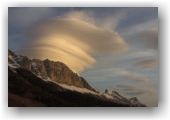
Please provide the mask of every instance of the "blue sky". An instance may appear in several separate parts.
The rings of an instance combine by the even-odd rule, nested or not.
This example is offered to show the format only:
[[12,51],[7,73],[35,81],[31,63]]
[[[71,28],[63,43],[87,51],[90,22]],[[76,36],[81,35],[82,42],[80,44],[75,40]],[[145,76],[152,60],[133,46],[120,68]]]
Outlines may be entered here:
[[8,23],[8,47],[19,54],[26,55],[33,58],[37,57],[38,58],[43,59],[47,57],[56,60],[62,61],[68,65],[73,71],[77,72],[102,93],[107,88],[111,90],[116,90],[125,96],[130,97],[137,96],[140,101],[150,106],[157,106],[158,98],[158,24],[158,8],[154,7],[148,8],[129,7],[129,8],[120,7],[112,8],[90,8],[85,8],[9,8]]

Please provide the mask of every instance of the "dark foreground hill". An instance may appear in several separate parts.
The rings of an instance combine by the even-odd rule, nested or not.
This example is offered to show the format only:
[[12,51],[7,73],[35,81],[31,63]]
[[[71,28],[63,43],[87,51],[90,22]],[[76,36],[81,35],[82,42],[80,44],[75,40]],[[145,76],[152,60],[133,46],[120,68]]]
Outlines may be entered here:
[[115,103],[112,101],[101,97],[97,95],[85,93],[81,93],[76,91],[67,90],[52,82],[48,82],[44,81],[37,77],[29,71],[24,69],[19,68],[15,70],[16,73],[9,69],[8,90],[8,98],[9,106],[23,107],[30,106],[28,107],[35,106],[52,106],[50,107],[59,106],[106,106],[110,107],[111,106],[125,106],[127,107],[131,105],[127,104],[123,104]]

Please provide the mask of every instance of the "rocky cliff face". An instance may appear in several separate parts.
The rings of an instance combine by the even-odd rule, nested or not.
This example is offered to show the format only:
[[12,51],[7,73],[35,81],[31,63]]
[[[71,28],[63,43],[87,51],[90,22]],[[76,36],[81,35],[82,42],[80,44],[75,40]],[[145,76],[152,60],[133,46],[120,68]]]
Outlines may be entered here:
[[98,92],[88,84],[85,80],[85,79],[79,76],[67,67],[64,63],[60,62],[55,62],[47,59],[42,61],[38,59],[29,59],[28,57],[24,56],[19,56],[14,53],[13,52],[9,50],[8,53],[8,61],[9,63],[19,65],[20,67],[28,70],[35,74],[37,76],[45,80],[49,80],[49,79],[56,82],[65,84],[82,88],[86,88],[93,91]]

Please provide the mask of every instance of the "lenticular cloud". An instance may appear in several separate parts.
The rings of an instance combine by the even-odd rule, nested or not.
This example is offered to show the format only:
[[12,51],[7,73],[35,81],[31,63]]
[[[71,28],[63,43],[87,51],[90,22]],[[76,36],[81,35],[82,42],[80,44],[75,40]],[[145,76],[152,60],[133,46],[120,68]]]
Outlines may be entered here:
[[67,65],[75,72],[80,72],[84,70],[85,68],[89,68],[93,66],[94,65],[96,61],[93,57],[95,55],[109,54],[113,54],[123,52],[128,50],[128,46],[120,36],[112,31],[107,31],[95,26],[95,25],[77,19],[57,18],[52,18],[54,19],[49,19],[45,21],[43,21],[31,27],[26,33],[25,37],[26,41],[24,46],[18,52],[19,54],[26,55],[32,58],[47,59],[47,58],[56,61],[61,61]]

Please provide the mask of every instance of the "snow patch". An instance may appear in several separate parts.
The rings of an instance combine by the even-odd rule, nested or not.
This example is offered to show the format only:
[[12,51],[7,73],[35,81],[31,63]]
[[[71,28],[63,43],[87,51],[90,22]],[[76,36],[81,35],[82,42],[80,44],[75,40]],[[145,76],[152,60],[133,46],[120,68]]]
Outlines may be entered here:
[[19,68],[20,66],[13,57],[14,56],[9,55],[8,58],[9,59],[14,63],[9,63],[8,61],[8,66],[12,68]]
[[119,95],[113,91],[112,92],[111,96],[116,97],[118,99],[123,99],[122,96]]
[[112,99],[113,101],[113,97],[107,94],[103,94],[104,97],[108,99]]
[[11,68],[15,68],[13,69],[18,68],[19,68],[19,66],[15,64],[12,64],[8,63],[8,66]]
[[86,88],[80,88],[75,86],[71,86],[69,85],[63,84],[53,81],[50,79],[45,81],[49,81],[52,82],[60,86],[65,89],[73,91],[76,91],[82,93],[88,93],[96,95],[100,95],[100,94],[92,91]]
[[32,62],[31,64],[34,69],[37,69],[37,67],[36,63]]
[[104,93],[118,99],[122,99],[124,98],[120,95],[118,95],[120,94],[115,91],[108,90]]
[[83,93],[87,93],[96,94],[96,93],[92,91],[87,89],[88,88],[80,88],[75,86],[71,86],[64,84],[59,83],[60,86],[67,89],[74,91],[77,91]]

